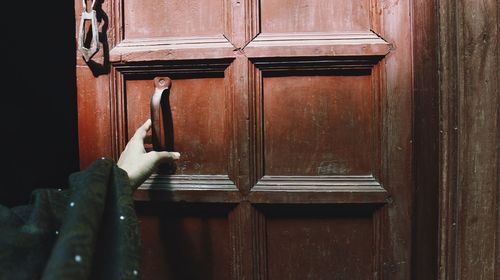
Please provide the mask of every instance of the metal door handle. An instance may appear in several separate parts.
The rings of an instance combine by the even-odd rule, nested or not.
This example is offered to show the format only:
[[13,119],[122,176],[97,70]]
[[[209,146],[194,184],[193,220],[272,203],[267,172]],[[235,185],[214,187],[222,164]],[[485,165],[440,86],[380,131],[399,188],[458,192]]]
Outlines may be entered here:
[[155,90],[150,103],[151,114],[152,128],[152,137],[153,149],[156,151],[165,151],[167,150],[164,131],[161,125],[161,101],[164,93],[169,94],[171,86],[171,79],[167,77],[154,77]]
[[[98,29],[96,12],[94,8],[95,0],[92,1],[91,11],[87,13],[87,7],[86,0],[83,0],[83,9],[81,17],[79,32],[78,37],[79,50],[82,54],[85,61],[88,62],[92,57],[99,49],[99,33]],[[85,21],[90,19],[91,23],[92,39],[90,44],[90,48],[86,48],[84,44],[85,36]]]

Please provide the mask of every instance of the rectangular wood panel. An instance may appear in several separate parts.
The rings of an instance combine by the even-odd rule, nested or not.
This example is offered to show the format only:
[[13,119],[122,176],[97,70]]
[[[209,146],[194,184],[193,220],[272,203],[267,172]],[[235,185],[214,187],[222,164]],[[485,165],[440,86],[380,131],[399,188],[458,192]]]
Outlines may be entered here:
[[370,28],[370,0],[357,0],[349,1],[335,0],[329,1],[307,0],[268,0],[266,1],[260,1],[261,13],[261,32],[267,33],[306,32],[326,32],[357,31],[368,31]]
[[142,279],[152,280],[157,279],[229,279],[231,274],[230,265],[231,257],[228,216],[229,206],[223,205],[214,206],[200,205],[187,205],[175,206],[171,204],[157,205],[138,203],[137,208],[139,214],[143,239],[143,247],[144,261],[147,265],[143,271]]
[[[228,174],[228,151],[226,121],[226,97],[224,87],[224,80],[220,78],[198,78],[194,79],[177,79],[173,80],[168,102],[163,103],[163,109],[169,118],[165,118],[166,142],[169,150],[174,150],[181,153],[181,159],[177,162],[175,173],[179,175],[187,174],[191,175],[200,174]],[[132,136],[137,127],[150,117],[149,101],[154,91],[154,84],[152,80],[146,79],[128,79],[125,84],[126,97],[127,127],[128,136]]]
[[224,27],[223,0],[202,0],[194,1],[172,0],[170,1],[158,0],[136,1],[134,0],[124,0],[124,39],[141,38],[164,37],[179,37],[220,34],[224,33]]
[[373,100],[371,92],[371,76],[301,76],[279,77],[264,77],[263,84],[264,167],[266,175],[351,175],[370,174],[372,170],[373,148],[372,120],[373,114]]
[[319,207],[315,206],[281,206],[279,207],[265,207],[263,212],[266,218],[266,240],[268,271],[268,279],[373,279],[373,258],[375,249],[374,234],[371,209],[365,208],[330,206]]

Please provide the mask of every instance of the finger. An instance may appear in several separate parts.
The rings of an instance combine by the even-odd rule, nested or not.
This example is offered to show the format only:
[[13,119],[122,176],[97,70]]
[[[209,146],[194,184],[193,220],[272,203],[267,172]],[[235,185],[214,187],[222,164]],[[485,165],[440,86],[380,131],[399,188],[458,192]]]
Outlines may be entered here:
[[176,152],[171,152],[161,151],[159,152],[153,151],[149,153],[154,153],[156,157],[159,161],[174,160],[178,160],[180,157],[180,153]]
[[150,128],[152,123],[151,119],[148,118],[142,126],[142,129],[143,127],[145,131],[148,131]]
[[151,126],[151,121],[152,120],[148,119],[144,122],[144,124],[139,127],[136,131],[134,135],[135,137],[136,135],[142,139],[144,139],[146,137],[147,133]]

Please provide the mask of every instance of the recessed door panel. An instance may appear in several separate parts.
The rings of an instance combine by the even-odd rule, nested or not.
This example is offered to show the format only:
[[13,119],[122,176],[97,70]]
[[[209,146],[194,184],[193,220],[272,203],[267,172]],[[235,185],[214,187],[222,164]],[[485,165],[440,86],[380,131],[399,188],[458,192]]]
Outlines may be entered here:
[[171,205],[147,205],[143,203],[138,205],[137,209],[141,216],[141,224],[143,240],[143,255],[148,266],[141,278],[150,280],[161,279],[229,279],[231,274],[230,267],[230,244],[228,214],[230,208],[226,206],[212,207],[205,205],[185,205],[178,207]]
[[369,279],[373,269],[372,264],[374,253],[373,225],[371,212],[372,210],[353,207],[331,207],[299,206],[293,207],[273,206],[263,211],[266,218],[266,234],[267,239],[266,246],[268,254],[268,279]]
[[372,155],[373,99],[371,91],[371,76],[367,72],[366,75],[352,76],[345,75],[263,77],[263,88],[264,163],[265,175],[350,175],[371,174]]
[[[167,146],[168,150],[180,152],[182,157],[177,163],[174,170],[168,171],[178,175],[192,174],[215,175],[227,175],[228,150],[226,124],[226,113],[227,99],[225,95],[223,78],[194,78],[192,79],[176,79],[172,81],[172,88],[162,103],[163,121]],[[149,79],[128,79],[125,86],[127,115],[128,135],[132,136],[135,130],[141,125],[143,121],[150,117],[150,100],[154,90],[154,82]],[[150,137],[147,142],[151,143]]]
[[170,37],[181,37],[222,34],[224,29],[223,0],[204,0],[192,1],[174,0],[170,1],[158,0],[137,1],[135,0],[123,0],[124,19],[124,33],[126,39],[141,38]]
[[370,0],[355,0],[351,1],[333,0],[328,1],[310,0],[267,0],[265,1],[260,1],[261,9],[261,27],[263,33],[280,33],[303,32],[325,32],[368,31],[370,28],[369,16],[370,10]]

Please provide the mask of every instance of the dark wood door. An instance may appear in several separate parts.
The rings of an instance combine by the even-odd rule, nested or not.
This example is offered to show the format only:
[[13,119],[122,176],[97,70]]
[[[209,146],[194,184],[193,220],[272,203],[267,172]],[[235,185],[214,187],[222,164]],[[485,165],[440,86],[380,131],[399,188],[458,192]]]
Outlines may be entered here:
[[[163,76],[172,78],[172,87],[165,108],[169,115],[165,127],[170,149],[181,152],[181,159],[176,165],[154,175],[135,193],[144,242],[144,279],[410,279],[412,244],[411,139],[412,113],[410,1],[357,0],[272,0],[164,1],[96,0],[95,8],[100,29],[101,49],[87,64],[78,53],[77,72],[80,156],[82,167],[102,155],[117,157],[134,130],[149,116],[149,101],[154,91],[153,78]],[[82,2],[75,1],[77,16],[82,12]]]

